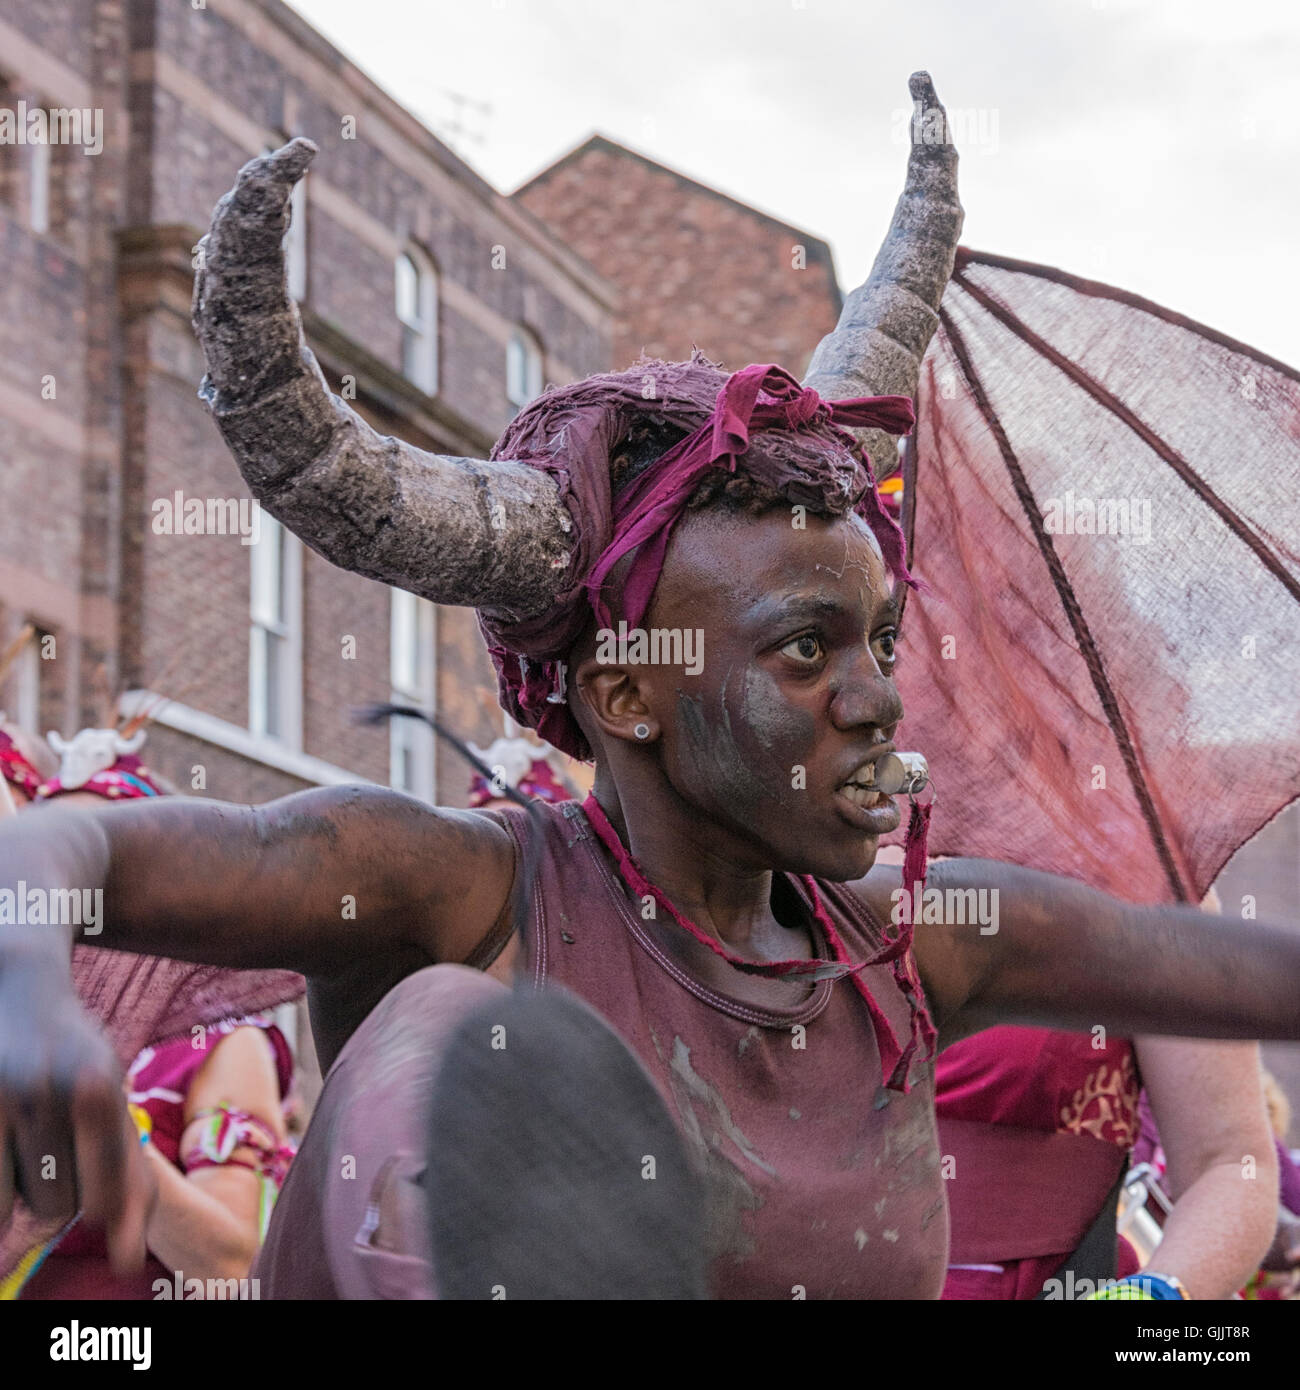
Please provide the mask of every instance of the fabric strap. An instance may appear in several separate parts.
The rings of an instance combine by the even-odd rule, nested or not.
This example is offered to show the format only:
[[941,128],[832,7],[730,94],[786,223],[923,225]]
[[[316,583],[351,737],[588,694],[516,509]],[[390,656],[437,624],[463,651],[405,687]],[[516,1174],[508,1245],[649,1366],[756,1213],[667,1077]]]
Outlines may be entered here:
[[[813,877],[798,876],[835,959],[816,958],[760,962],[748,961],[734,954],[678,911],[665,894],[648,880],[618,836],[593,794],[583,804],[583,811],[597,835],[615,861],[622,878],[639,898],[648,896],[693,938],[743,973],[772,978],[790,977],[811,980],[850,978],[869,1011],[881,1057],[883,1086],[906,1093],[910,1088],[909,1068],[919,1048],[924,1044],[927,1061],[933,1054],[936,1031],[923,1001],[910,950],[912,935],[910,922],[904,922],[900,931],[867,960],[854,964],[821,901]],[[866,967],[889,964],[909,1004],[911,1016],[910,1037],[905,1047],[901,1045],[887,1017],[860,975]]]
[[[1061,1280],[1067,1271],[1072,1271],[1076,1285],[1083,1280],[1089,1280],[1096,1288],[1104,1281],[1115,1279],[1118,1261],[1117,1206],[1127,1165],[1123,1165],[1118,1178],[1108,1193],[1096,1217],[1074,1252],[1051,1277],[1055,1280]],[[1046,1285],[1034,1298],[1045,1301],[1047,1292]]]
[[[585,586],[598,621],[607,628],[613,621],[602,589],[611,571],[626,554],[637,552],[622,587],[621,611],[630,628],[641,623],[660,574],[671,535],[697,485],[708,472],[722,467],[734,475],[749,448],[752,429],[796,429],[817,422],[840,426],[877,427],[898,435],[909,431],[915,422],[911,400],[898,395],[828,402],[773,364],[754,364],[731,375],[720,390],[713,414],[703,425],[655,461],[626,488],[615,504],[613,537],[592,568]],[[856,506],[872,523],[890,568],[904,582],[910,582],[901,532],[881,502],[865,455],[869,484]],[[852,436],[837,430],[850,450],[858,451]]]

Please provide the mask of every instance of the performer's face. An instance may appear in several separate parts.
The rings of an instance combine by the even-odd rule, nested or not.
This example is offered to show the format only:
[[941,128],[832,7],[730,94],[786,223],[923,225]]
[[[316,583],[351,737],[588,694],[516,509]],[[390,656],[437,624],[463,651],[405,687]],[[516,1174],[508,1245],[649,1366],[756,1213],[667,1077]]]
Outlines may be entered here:
[[854,516],[832,521],[780,508],[757,518],[705,512],[686,515],[675,534],[645,624],[662,629],[696,629],[703,640],[695,675],[683,665],[654,671],[647,685],[668,781],[693,812],[731,831],[764,867],[811,873],[834,881],[858,877],[873,863],[878,837],[898,827],[900,811],[893,800],[845,786],[891,739],[904,710],[893,680],[898,614],[877,544],[865,522]]

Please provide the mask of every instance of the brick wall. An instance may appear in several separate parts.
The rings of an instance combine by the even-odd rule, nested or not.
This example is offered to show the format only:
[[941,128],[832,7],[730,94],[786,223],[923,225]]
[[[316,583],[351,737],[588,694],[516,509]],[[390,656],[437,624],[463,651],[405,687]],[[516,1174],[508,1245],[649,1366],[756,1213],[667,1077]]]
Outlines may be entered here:
[[[57,182],[65,225],[40,236],[27,227],[28,151],[7,151],[0,192],[0,454],[8,505],[0,511],[0,641],[29,619],[57,636],[57,660],[42,665],[42,718],[68,732],[101,713],[104,690],[156,686],[182,704],[241,727],[248,722],[249,549],[232,536],[155,535],[150,504],[181,489],[188,497],[247,497],[245,486],[195,391],[204,366],[189,325],[190,249],[243,162],[286,134],[308,134],[322,150],[307,181],[308,287],[303,322],[330,378],[356,377],[356,408],[379,428],[440,452],[482,456],[511,414],[505,395],[505,346],[514,325],[525,324],[544,346],[547,379],[561,382],[610,365],[610,290],[571,250],[476,175],[279,0],[232,0],[199,9],[165,0],[12,0],[0,17],[0,70],[6,100],[103,107],[108,127],[102,156],[73,155]],[[388,780],[388,737],[350,722],[352,707],[389,696],[389,593],[384,586],[340,572],[308,551],[303,570],[303,753],[378,781]],[[393,261],[409,242],[422,248],[439,271],[439,393],[426,398],[401,377],[401,336],[393,301]],[[446,611],[438,619],[438,698],[456,727],[483,743],[501,727],[487,704],[493,681],[472,614]],[[188,786],[191,765],[216,769],[222,797],[254,801],[303,785],[302,779],[156,725],[149,746],[158,770]],[[462,803],[467,779],[447,756],[439,756],[439,792]],[[15,697],[14,680],[0,683],[0,708]],[[356,638],[356,660],[344,659],[343,637]],[[54,377],[55,399],[41,399],[45,376]]]
[[[0,629],[9,637],[29,618],[55,639],[41,668],[40,722],[71,728],[102,711],[102,695],[117,679],[117,589],[119,580],[117,438],[120,427],[120,367],[114,322],[114,233],[122,211],[126,152],[124,145],[125,4],[104,0],[91,11],[90,5],[10,4],[0,14],[0,75],[7,109],[89,108],[102,112],[104,149],[93,158],[70,146],[6,146],[0,219],[0,469],[6,503],[0,523]],[[48,229],[35,230],[33,220],[38,156],[49,156]],[[0,686],[0,708],[17,698],[13,682]]]
[[595,137],[523,186],[514,196],[619,288],[622,298],[614,341],[614,362],[620,368],[631,364],[641,352],[675,361],[686,356],[694,345],[733,370],[752,361],[775,361],[801,377],[813,347],[836,323],[841,303],[831,255],[825,243],[600,137]]

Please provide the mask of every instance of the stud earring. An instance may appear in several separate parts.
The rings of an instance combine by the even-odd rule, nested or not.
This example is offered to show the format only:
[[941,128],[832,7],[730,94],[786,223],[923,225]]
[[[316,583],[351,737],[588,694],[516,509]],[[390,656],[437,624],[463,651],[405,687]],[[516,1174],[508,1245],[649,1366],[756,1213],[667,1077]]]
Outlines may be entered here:
[[634,733],[637,739],[642,740],[648,738],[650,731],[648,726],[644,723],[638,723],[634,728]]

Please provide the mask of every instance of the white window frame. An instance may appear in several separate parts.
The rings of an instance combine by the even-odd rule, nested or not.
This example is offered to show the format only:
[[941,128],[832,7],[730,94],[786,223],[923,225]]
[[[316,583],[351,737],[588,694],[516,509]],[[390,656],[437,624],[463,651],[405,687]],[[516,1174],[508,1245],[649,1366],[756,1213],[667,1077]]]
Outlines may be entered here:
[[[297,537],[264,511],[259,518],[259,537],[250,550],[249,732],[256,736],[269,739],[293,749],[302,748],[303,548]],[[280,728],[271,730],[270,670],[269,649],[274,642],[282,643],[275,702],[280,714]],[[277,556],[280,568],[278,593],[268,592],[277,579],[269,564]]]
[[507,399],[516,412],[540,394],[544,385],[544,359],[541,345],[535,335],[518,325],[512,332],[506,348],[506,391]]
[[37,631],[18,655],[14,665],[15,706],[12,712],[13,721],[18,727],[40,738],[40,669],[41,663],[40,648],[45,634],[37,625]]
[[[439,370],[438,337],[439,299],[437,273],[431,261],[417,246],[407,246],[394,262],[394,310],[402,330],[401,369],[404,376],[428,395],[437,395]],[[403,282],[404,263],[410,267],[414,277],[413,294],[407,296]]]
[[[436,605],[421,597],[393,587],[391,591],[390,622],[390,701],[413,706],[433,715],[436,711],[437,644]],[[407,718],[394,718],[389,721],[390,741],[389,783],[392,787],[432,802],[436,801],[436,740],[433,730],[423,722]]]

